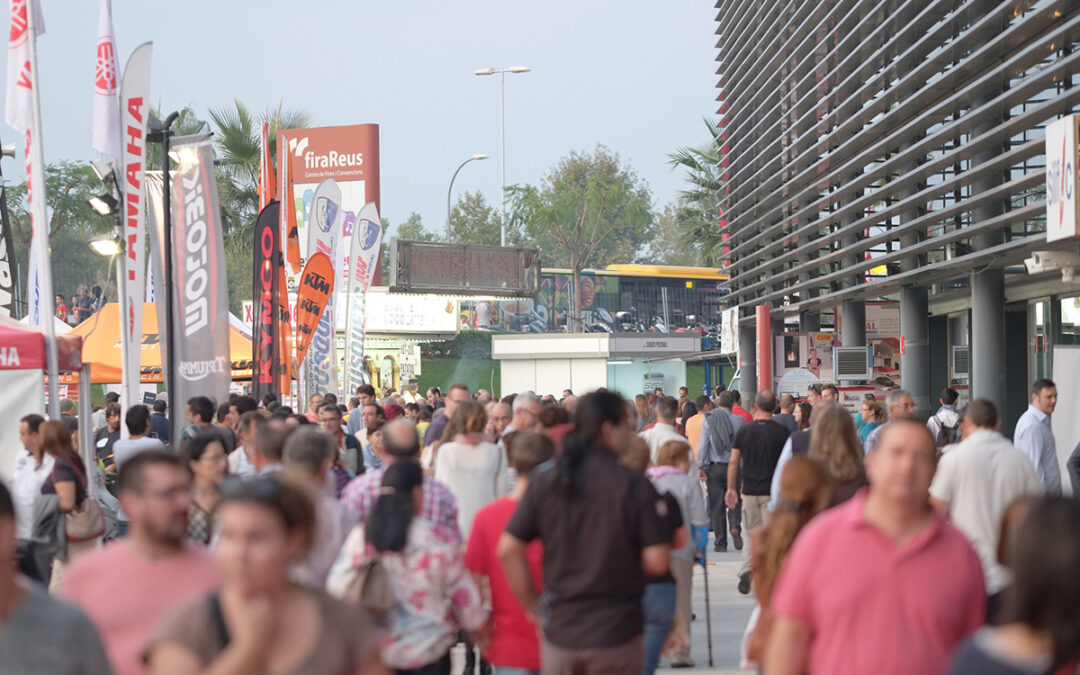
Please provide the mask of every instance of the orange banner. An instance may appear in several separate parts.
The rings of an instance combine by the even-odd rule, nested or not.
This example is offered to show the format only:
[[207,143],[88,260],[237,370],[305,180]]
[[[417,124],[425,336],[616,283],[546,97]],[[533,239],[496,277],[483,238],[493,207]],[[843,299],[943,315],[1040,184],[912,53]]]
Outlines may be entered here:
[[[285,173],[284,183],[286,188],[281,205],[285,208],[286,226],[285,230],[286,238],[286,259],[293,274],[301,268],[301,259],[295,198],[293,196],[293,179],[291,163],[288,159],[287,149],[282,151],[282,141],[279,140],[279,158],[283,152],[285,157],[284,166],[279,168]],[[284,139],[284,135],[279,138]]]
[[315,252],[308,260],[303,270],[297,300],[297,330],[296,361],[298,367],[302,364],[333,290],[334,282],[334,270],[331,260],[325,253]]

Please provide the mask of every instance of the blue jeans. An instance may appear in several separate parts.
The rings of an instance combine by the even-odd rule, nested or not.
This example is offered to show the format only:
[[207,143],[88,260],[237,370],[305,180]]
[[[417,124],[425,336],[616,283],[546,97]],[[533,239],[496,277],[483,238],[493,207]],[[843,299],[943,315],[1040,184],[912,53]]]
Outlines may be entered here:
[[539,675],[539,671],[513,667],[493,666],[494,671],[494,675]]
[[658,667],[661,651],[673,624],[676,605],[676,586],[674,582],[647,583],[642,601],[644,617],[645,668],[644,675],[652,675]]

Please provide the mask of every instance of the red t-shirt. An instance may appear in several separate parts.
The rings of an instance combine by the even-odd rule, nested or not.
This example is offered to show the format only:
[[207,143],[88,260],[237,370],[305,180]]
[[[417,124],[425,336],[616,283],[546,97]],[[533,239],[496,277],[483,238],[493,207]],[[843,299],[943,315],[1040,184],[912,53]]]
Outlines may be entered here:
[[[465,555],[465,565],[470,572],[488,577],[491,589],[492,617],[494,627],[490,646],[485,655],[491,665],[507,667],[540,670],[538,627],[527,619],[524,611],[508,586],[502,565],[496,555],[496,545],[518,506],[518,501],[505,496],[485,506],[476,513]],[[543,549],[540,540],[535,540],[526,547],[526,555],[533,577],[534,588],[542,589],[542,569]]]

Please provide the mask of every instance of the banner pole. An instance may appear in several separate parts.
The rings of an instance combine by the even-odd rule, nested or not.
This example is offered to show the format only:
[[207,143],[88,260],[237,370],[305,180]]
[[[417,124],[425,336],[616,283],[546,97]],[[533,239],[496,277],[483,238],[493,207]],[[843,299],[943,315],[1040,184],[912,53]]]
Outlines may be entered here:
[[59,407],[58,354],[53,319],[55,314],[49,245],[49,225],[46,208],[47,204],[42,141],[42,128],[40,102],[38,87],[38,67],[36,47],[35,7],[27,5],[27,38],[29,42],[29,60],[32,83],[31,91],[32,113],[31,131],[27,131],[28,144],[26,151],[30,164],[27,180],[34,186],[31,206],[33,228],[42,232],[38,254],[40,258],[38,269],[40,280],[42,314],[46,316],[43,325],[46,344],[46,359],[49,383],[48,413],[51,419],[60,419]]

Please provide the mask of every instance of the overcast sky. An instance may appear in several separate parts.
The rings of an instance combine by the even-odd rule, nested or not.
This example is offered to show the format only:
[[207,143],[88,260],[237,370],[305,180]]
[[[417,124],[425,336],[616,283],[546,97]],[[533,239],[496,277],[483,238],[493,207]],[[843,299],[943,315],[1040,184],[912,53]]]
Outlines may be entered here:
[[[498,78],[473,76],[476,68],[525,65],[533,72],[506,76],[506,183],[535,183],[570,150],[590,150],[599,142],[622,155],[650,185],[657,209],[674,198],[683,180],[667,166],[667,153],[678,146],[697,144],[707,138],[702,118],[716,112],[715,13],[713,0],[454,0],[450,2],[403,0],[170,0],[112,0],[121,67],[137,44],[154,41],[152,100],[166,112],[190,104],[204,117],[207,109],[230,105],[234,97],[258,112],[280,104],[309,111],[316,125],[376,123],[381,127],[381,198],[384,214],[395,224],[417,210],[429,230],[441,231],[446,218],[446,190],[455,167],[474,153],[488,153],[490,160],[469,164],[458,177],[453,192],[480,190],[496,205],[499,191]],[[42,0],[47,32],[38,41],[46,162],[97,158],[90,146],[91,112],[99,0]],[[19,160],[3,162],[4,176],[22,180],[21,144]],[[3,142],[16,142],[14,131],[0,122]]]

